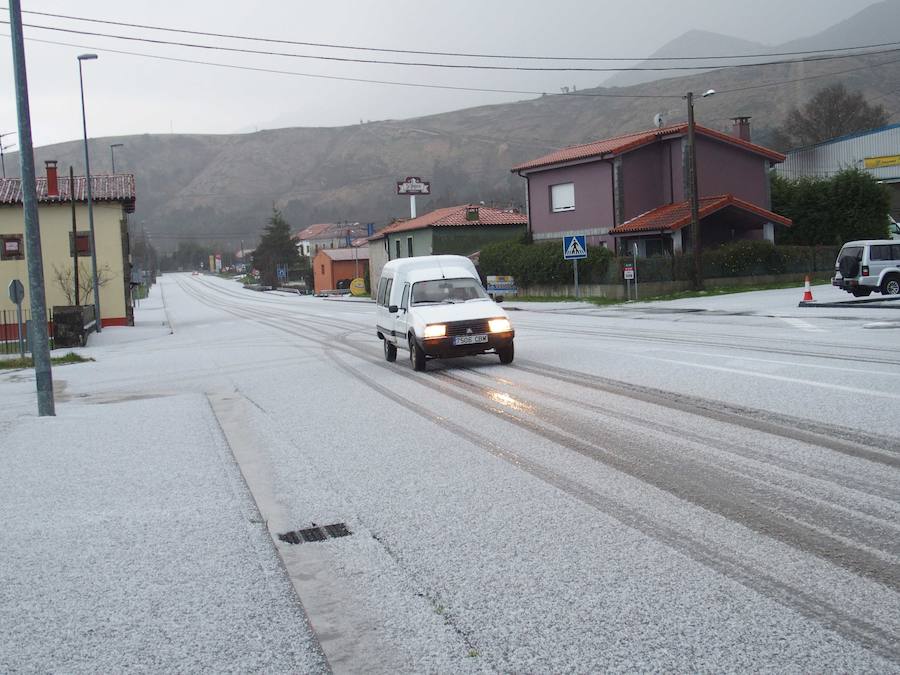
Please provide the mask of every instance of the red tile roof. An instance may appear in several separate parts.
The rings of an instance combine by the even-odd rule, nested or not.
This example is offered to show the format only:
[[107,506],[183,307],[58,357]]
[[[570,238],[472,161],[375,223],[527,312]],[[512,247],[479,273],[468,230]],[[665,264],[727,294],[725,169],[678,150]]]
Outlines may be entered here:
[[[420,229],[428,227],[448,227],[498,225],[527,225],[527,216],[515,210],[490,207],[480,205],[465,204],[456,206],[441,208],[415,218],[395,223],[381,230],[369,240],[378,239],[387,234],[396,232]],[[468,209],[477,209],[478,213],[477,219],[471,220],[467,218]]]
[[[523,163],[513,167],[511,171],[515,172],[535,169],[556,164],[593,158],[605,158],[623,154],[648,144],[672,137],[680,136],[687,133],[687,122],[636,132],[581,145],[569,147]],[[732,144],[768,158],[774,162],[782,162],[786,158],[783,154],[727,134],[696,124],[695,129],[697,134]]]
[[[111,175],[91,175],[92,198],[94,202],[121,202],[128,213],[134,212],[135,203],[135,180],[133,174],[115,174]],[[48,197],[46,175],[36,178],[36,189],[39,203],[66,203],[70,201],[69,181],[68,176],[60,175],[58,179],[59,197]],[[16,205],[22,203],[21,178],[0,178],[0,205]],[[87,202],[86,191],[86,181],[84,176],[74,176],[74,193],[76,202]]]
[[[610,234],[617,235],[634,233],[675,231],[691,223],[690,205],[688,200],[662,206],[637,216],[610,230]],[[699,215],[701,219],[727,207],[734,207],[755,214],[771,222],[789,226],[793,224],[791,220],[746,201],[737,198],[730,194],[701,198],[699,202]]]

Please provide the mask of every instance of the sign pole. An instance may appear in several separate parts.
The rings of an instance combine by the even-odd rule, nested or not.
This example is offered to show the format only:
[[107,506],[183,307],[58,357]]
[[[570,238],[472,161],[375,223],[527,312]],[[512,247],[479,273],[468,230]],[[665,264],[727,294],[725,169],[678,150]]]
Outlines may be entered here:
[[18,339],[20,355],[23,360],[25,357],[25,343],[23,333],[23,321],[21,300],[16,304],[17,312],[17,319]]
[[411,219],[417,218],[416,205],[416,194],[410,194],[410,215]]
[[638,270],[637,265],[638,251],[638,247],[636,242],[633,247],[634,253],[634,281],[635,301],[639,300],[638,299]]

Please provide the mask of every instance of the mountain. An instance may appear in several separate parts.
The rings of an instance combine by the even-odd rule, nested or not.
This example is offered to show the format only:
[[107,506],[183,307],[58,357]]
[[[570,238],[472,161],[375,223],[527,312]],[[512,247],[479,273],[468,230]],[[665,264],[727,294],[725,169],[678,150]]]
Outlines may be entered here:
[[899,40],[898,31],[900,24],[900,0],[885,0],[867,7],[851,17],[812,36],[791,41],[783,44],[774,50],[779,52],[816,50],[834,48],[851,47],[870,44],[895,43]]
[[[900,88],[888,85],[900,81],[900,61],[894,53],[840,59],[718,70],[625,87],[579,90],[576,95],[551,95],[512,103],[479,107],[413,119],[376,122],[337,128],[286,128],[235,135],[143,135],[91,139],[92,169],[97,173],[109,172],[109,144],[124,143],[128,151],[117,154],[117,169],[136,174],[137,208],[131,222],[146,228],[158,248],[169,251],[181,241],[217,242],[236,250],[241,241],[252,248],[274,205],[282,210],[295,231],[314,223],[345,221],[384,224],[394,217],[408,216],[408,201],[395,195],[396,180],[417,175],[432,182],[432,195],[418,200],[418,212],[465,202],[523,205],[525,181],[509,171],[510,166],[564,146],[651,127],[654,115],[661,112],[668,123],[685,119],[684,92],[717,89],[718,95],[696,101],[697,122],[725,130],[730,116],[751,115],[755,141],[765,144],[791,107],[803,104],[821,87],[839,81],[895,114],[900,108]],[[36,149],[39,172],[45,159],[59,160],[61,173],[83,166],[80,140]],[[888,20],[900,2],[879,3],[845,22],[855,41],[875,39],[859,26]],[[7,171],[16,176],[15,154],[7,158]],[[830,39],[839,43],[840,31],[833,27]],[[636,96],[666,96],[670,98],[640,98]]]
[[[735,55],[758,54],[768,52],[772,48],[762,44],[712,32],[697,30],[691,30],[666,44],[650,56],[656,58],[687,57],[700,54],[705,55]],[[657,80],[668,77],[677,77],[691,71],[624,71],[610,77],[603,83],[606,87],[625,87]],[[715,59],[691,61],[643,61],[636,65],[640,67],[705,66],[715,65]]]

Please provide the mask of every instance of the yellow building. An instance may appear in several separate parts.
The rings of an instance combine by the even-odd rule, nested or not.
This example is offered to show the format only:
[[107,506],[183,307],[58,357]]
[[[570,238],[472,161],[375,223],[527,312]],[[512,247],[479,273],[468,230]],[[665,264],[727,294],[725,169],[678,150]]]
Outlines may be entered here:
[[[56,162],[47,162],[46,174],[36,180],[47,309],[75,304],[74,250],[78,252],[80,305],[93,305],[89,226],[85,176],[75,176],[72,191],[68,175],[57,175]],[[103,327],[133,325],[133,312],[130,289],[130,255],[126,214],[134,212],[135,198],[134,176],[130,174],[111,175],[93,175],[91,179],[97,264]],[[10,301],[7,290],[12,279],[20,279],[25,287],[24,310],[30,306],[24,231],[24,216],[20,178],[0,178],[0,323],[15,323],[15,305]],[[75,206],[75,236],[73,236],[72,193]]]

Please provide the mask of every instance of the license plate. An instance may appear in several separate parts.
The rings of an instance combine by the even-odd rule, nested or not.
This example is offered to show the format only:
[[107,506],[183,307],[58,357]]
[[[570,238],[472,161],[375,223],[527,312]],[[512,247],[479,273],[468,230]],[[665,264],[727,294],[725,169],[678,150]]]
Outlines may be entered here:
[[477,334],[475,335],[469,335],[457,336],[453,338],[453,345],[464,345],[488,342],[488,336],[485,334]]

